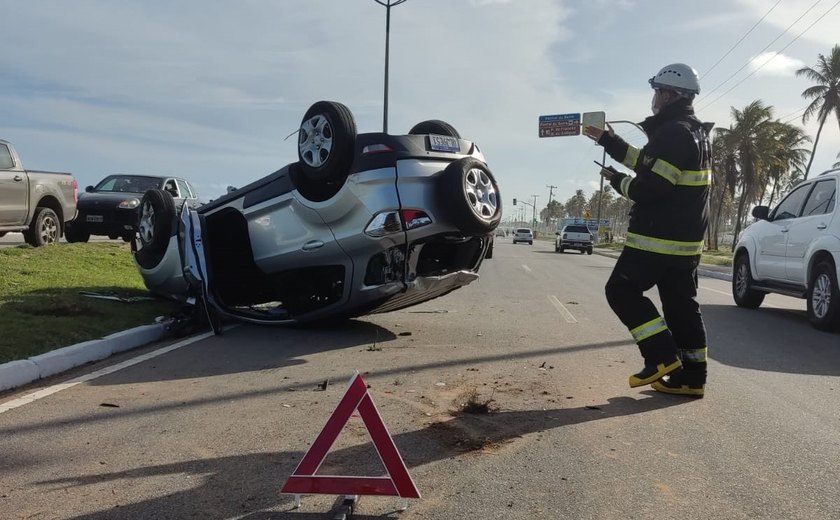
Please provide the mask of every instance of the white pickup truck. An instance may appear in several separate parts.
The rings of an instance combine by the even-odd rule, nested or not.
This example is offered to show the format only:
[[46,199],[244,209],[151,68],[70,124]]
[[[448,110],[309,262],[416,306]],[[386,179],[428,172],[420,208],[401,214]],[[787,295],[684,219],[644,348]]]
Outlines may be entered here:
[[590,255],[593,253],[593,236],[586,225],[566,225],[561,230],[556,232],[555,245],[555,252],[564,253],[566,249],[574,249]]
[[74,218],[76,213],[77,187],[77,180],[69,173],[24,170],[19,157],[11,143],[0,139],[0,238],[9,232],[22,232],[27,243],[33,246],[39,246],[58,242],[64,231],[66,223]]

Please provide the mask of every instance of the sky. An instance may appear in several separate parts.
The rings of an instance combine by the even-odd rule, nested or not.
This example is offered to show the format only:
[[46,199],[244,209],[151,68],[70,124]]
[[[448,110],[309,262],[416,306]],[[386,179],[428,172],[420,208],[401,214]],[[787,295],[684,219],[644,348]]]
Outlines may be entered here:
[[[297,160],[295,133],[307,108],[319,100],[338,101],[350,107],[360,132],[382,132],[383,116],[386,8],[371,0],[0,0],[3,23],[0,39],[0,138],[13,142],[26,168],[72,172],[84,187],[114,173],[178,175],[192,182],[203,199],[219,197],[228,185],[242,186]],[[774,108],[775,117],[801,125],[801,113],[809,102],[800,95],[811,83],[794,75],[797,68],[816,65],[818,54],[827,55],[840,40],[840,0],[410,0],[391,9],[388,129],[390,134],[405,134],[414,124],[429,119],[447,120],[465,138],[479,144],[499,185],[506,217],[513,215],[512,198],[535,202],[539,211],[551,198],[565,201],[581,188],[588,195],[599,187],[598,167],[591,161],[601,159],[601,149],[583,136],[538,138],[538,116],[604,110],[608,121],[640,121],[650,115],[651,89],[646,81],[667,63],[682,62],[693,66],[701,75],[701,93],[695,103],[699,118],[728,128],[731,108],[741,109],[758,98]],[[815,174],[832,166],[840,149],[840,125],[831,118],[824,127],[812,168]],[[637,147],[647,140],[632,124],[615,123],[615,131]],[[813,138],[818,127],[813,121],[804,127]]]

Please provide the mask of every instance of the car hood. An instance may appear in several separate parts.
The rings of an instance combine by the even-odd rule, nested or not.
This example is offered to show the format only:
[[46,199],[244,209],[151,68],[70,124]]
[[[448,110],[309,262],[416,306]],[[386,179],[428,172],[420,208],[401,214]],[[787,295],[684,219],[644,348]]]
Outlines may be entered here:
[[78,195],[77,207],[82,208],[116,206],[121,202],[127,200],[134,199],[141,200],[144,194],[138,193],[125,192],[113,193],[86,192]]

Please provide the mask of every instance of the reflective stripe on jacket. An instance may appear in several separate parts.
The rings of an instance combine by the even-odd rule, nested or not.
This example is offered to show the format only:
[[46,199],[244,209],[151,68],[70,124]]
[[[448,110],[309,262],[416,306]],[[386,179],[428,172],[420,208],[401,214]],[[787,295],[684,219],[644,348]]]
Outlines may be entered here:
[[620,173],[612,177],[611,186],[622,195],[634,201],[630,216],[626,246],[660,254],[687,256],[701,254],[708,220],[707,204],[711,182],[711,156],[709,138],[712,123],[701,123],[695,116],[689,100],[681,100],[663,108],[658,115],[647,118],[641,125],[649,137],[649,143],[639,150],[611,132],[604,132],[599,142],[610,156],[635,172],[635,176]]

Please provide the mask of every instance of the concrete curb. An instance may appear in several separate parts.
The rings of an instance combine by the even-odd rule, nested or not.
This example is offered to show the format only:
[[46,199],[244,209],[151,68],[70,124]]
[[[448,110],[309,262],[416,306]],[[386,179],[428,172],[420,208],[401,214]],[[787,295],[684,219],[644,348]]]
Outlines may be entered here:
[[[701,264],[697,271],[700,276],[728,281],[732,280],[731,268],[727,267],[710,265],[706,264]],[[619,258],[619,253],[611,251],[607,251],[594,249],[593,253],[612,258]]]
[[80,343],[21,360],[0,364],[0,391],[16,388],[40,379],[54,375],[87,363],[104,359],[114,354],[142,346],[164,338],[171,322],[166,321],[149,325],[145,325],[112,334],[100,339]]

